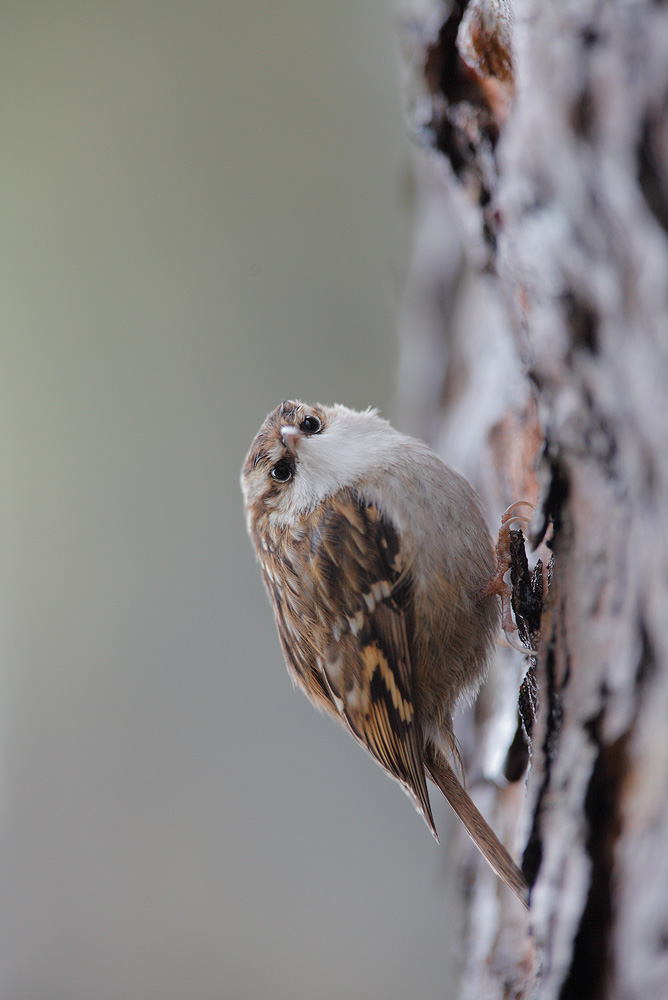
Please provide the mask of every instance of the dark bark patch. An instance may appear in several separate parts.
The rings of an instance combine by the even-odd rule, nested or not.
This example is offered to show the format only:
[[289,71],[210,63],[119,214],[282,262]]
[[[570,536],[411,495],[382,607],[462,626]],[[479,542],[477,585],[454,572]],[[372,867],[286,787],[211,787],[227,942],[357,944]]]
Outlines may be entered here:
[[570,334],[571,342],[574,349],[583,349],[593,355],[599,352],[599,326],[598,317],[593,307],[583,299],[575,295],[571,290],[562,296],[562,301],[567,327]]
[[589,89],[585,88],[576,99],[573,104],[570,111],[570,119],[572,128],[575,134],[583,139],[589,139],[592,137],[596,119],[595,103],[592,95]]
[[521,779],[525,772],[529,762],[529,748],[523,725],[519,721],[513,739],[508,750],[504,764],[504,776],[507,781],[511,783],[517,782]]
[[511,602],[520,638],[529,649],[537,649],[540,637],[540,628],[543,605],[543,587],[542,562],[539,561],[533,571],[529,569],[522,532],[518,530],[511,530],[510,536],[511,580]]
[[[665,148],[666,138],[665,107],[662,114],[653,114],[646,117],[641,128],[637,154],[637,172],[638,182],[648,208],[664,232],[668,233],[668,183],[666,179],[668,172],[668,163],[662,162],[658,152],[661,147]],[[660,131],[664,133],[661,138]],[[668,99],[663,103],[668,104]]]
[[520,688],[518,700],[518,725],[512,742],[509,748],[504,766],[504,777],[510,782],[519,781],[525,772],[531,757],[533,729],[538,706],[537,669],[536,657],[531,657],[529,667]]
[[614,867],[614,849],[622,828],[620,809],[621,788],[628,768],[627,746],[629,737],[627,732],[610,744],[601,744],[602,713],[585,725],[593,741],[599,745],[599,753],[590,778],[584,808],[589,830],[585,846],[592,863],[590,886],[586,904],[575,940],[571,968],[560,993],[560,1000],[601,1000],[609,995],[608,991],[611,975],[611,934],[614,916],[612,879]]
[[647,625],[642,616],[639,616],[639,625],[640,655],[635,680],[637,690],[642,688],[655,676],[657,669],[657,659],[653,641]]
[[503,31],[493,17],[489,18],[474,4],[455,0],[450,4],[436,36],[424,41],[421,72],[430,106],[427,120],[419,124],[418,137],[441,153],[450,163],[455,175],[466,188],[469,196],[477,201],[481,210],[481,233],[491,261],[494,257],[501,216],[491,206],[497,185],[496,147],[512,101],[514,85],[510,47]]
[[548,484],[545,499],[541,506],[542,520],[535,533],[530,539],[533,546],[537,546],[545,536],[550,523],[552,523],[554,534],[549,544],[553,547],[563,526],[563,514],[567,507],[570,493],[570,478],[564,462],[558,454],[555,447],[547,440],[541,461],[547,466],[547,476]]
[[[561,700],[561,688],[557,685],[556,672],[556,652],[554,635],[546,647],[544,659],[545,671],[545,682],[541,697],[546,700],[546,723],[545,734],[542,746],[543,777],[539,788],[532,826],[522,860],[522,870],[530,887],[534,884],[541,866],[543,853],[542,840],[542,822],[543,802],[551,783],[552,764],[556,756],[559,737],[563,720],[563,710]],[[563,685],[568,682],[569,669],[566,669]]]
[[462,100],[472,100],[473,94],[471,82],[463,72],[463,64],[456,45],[457,35],[464,11],[465,3],[454,2],[451,7],[450,14],[442,23],[436,41],[427,46],[424,68],[424,76],[430,94],[441,94],[451,103],[456,103]]
[[585,49],[593,48],[599,41],[601,37],[600,32],[592,26],[586,26],[582,29],[581,36],[582,44]]

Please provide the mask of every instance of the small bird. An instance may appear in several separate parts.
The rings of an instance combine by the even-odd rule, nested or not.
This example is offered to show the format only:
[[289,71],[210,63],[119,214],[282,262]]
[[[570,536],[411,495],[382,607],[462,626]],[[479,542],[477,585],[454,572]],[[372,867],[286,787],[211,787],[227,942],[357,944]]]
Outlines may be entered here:
[[244,462],[241,478],[248,528],[273,609],[289,675],[317,707],[337,719],[403,788],[438,840],[425,777],[437,784],[494,870],[527,906],[528,888],[521,872],[468,796],[449,761],[458,758],[452,718],[457,703],[473,699],[486,675],[488,660],[499,631],[499,603],[495,586],[488,586],[496,568],[493,547],[478,498],[472,487],[422,442],[398,432],[373,409],[358,412],[341,405],[325,406],[286,400],[266,417]]

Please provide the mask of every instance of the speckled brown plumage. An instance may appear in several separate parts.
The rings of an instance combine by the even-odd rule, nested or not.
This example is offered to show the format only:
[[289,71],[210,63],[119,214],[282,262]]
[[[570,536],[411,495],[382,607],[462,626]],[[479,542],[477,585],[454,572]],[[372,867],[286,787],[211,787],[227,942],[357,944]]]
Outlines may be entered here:
[[347,488],[316,508],[295,533],[272,526],[259,517],[252,530],[263,533],[269,551],[260,557],[264,578],[277,620],[285,658],[293,676],[318,707],[341,718],[354,735],[407,791],[435,833],[421,757],[422,734],[415,717],[411,655],[413,620],[410,580],[403,574],[399,540],[395,529],[353,490]]

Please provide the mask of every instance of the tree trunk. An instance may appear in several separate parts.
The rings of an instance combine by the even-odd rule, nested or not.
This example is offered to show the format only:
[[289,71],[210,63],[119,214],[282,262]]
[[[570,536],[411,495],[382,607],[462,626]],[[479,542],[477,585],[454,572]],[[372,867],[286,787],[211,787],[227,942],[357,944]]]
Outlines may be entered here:
[[[665,998],[668,994],[668,193],[668,7],[656,2],[520,0],[511,12],[503,0],[453,2],[442,12],[435,31],[423,28],[414,58],[421,82],[412,117],[421,140],[432,147],[441,177],[438,187],[424,172],[414,266],[403,319],[401,381],[405,423],[435,439],[445,457],[476,482],[491,509],[541,494],[532,528],[536,540],[550,523],[554,560],[540,625],[536,661],[521,690],[522,725],[504,766],[508,787],[498,788],[519,685],[517,655],[506,653],[463,741],[473,793],[487,794],[498,831],[511,839],[514,829],[532,891],[529,925],[478,869],[469,886],[461,998]],[[526,775],[522,770],[522,738],[529,740],[531,764]],[[463,250],[452,240],[455,227],[461,232]]]

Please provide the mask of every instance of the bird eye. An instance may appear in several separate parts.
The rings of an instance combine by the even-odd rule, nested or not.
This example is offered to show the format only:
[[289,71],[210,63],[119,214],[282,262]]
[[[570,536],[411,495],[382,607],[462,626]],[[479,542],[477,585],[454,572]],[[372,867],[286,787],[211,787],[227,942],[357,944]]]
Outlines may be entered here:
[[322,427],[322,423],[318,417],[314,415],[309,415],[304,418],[300,425],[300,430],[307,434],[315,434],[319,433]]
[[289,462],[285,460],[280,460],[270,471],[271,478],[280,483],[284,483],[290,480],[293,473],[292,468]]

